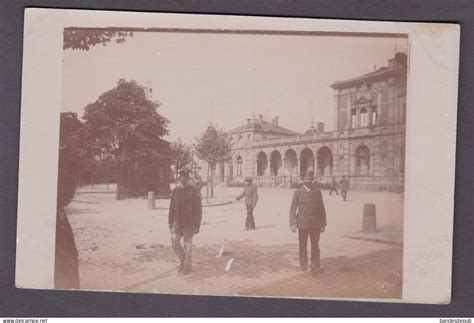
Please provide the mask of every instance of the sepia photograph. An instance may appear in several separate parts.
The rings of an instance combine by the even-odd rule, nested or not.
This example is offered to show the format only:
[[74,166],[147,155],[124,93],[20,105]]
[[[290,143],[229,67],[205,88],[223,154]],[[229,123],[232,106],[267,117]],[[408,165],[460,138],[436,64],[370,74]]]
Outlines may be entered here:
[[144,30],[64,28],[64,45],[60,132],[55,287],[94,290],[113,290],[130,292],[309,297],[399,298],[402,290],[404,176],[405,168],[405,135],[408,37],[390,35],[284,34]]
[[[60,107],[49,115],[58,122],[58,145],[42,152],[58,162],[49,173],[55,180],[55,220],[47,222],[54,230],[53,266],[53,289],[169,294],[403,301],[406,286],[415,275],[431,278],[429,262],[441,258],[447,265],[438,272],[449,281],[451,256],[452,230],[447,224],[441,234],[419,225],[423,217],[407,217],[407,202],[416,200],[417,189],[407,190],[407,182],[417,186],[419,180],[407,161],[425,151],[406,148],[419,146],[416,134],[408,130],[421,110],[410,98],[411,82],[419,84],[419,78],[412,79],[412,69],[423,65],[412,58],[412,30],[386,31],[368,27],[366,32],[328,26],[323,30],[259,29],[257,23],[247,29],[171,27],[162,22],[157,28],[141,23],[102,25],[65,23],[60,30],[61,48],[56,57],[59,74],[55,101]],[[418,244],[423,250],[421,229],[428,231],[438,254],[429,250],[424,254],[409,246]],[[439,284],[444,298],[436,302],[449,302],[450,290]],[[450,224],[453,213],[432,220]],[[413,267],[413,258],[421,262],[421,269]]]

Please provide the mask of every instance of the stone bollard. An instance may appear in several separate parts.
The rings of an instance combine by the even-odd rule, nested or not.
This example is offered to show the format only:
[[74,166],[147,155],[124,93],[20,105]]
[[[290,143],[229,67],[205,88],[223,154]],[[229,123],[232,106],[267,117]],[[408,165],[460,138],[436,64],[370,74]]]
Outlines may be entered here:
[[363,215],[362,228],[362,232],[367,233],[374,233],[377,231],[376,218],[376,207],[374,203],[366,203],[368,204],[364,204]]
[[155,203],[155,195],[154,191],[150,191],[149,193],[148,191],[148,209],[154,209],[156,208]]

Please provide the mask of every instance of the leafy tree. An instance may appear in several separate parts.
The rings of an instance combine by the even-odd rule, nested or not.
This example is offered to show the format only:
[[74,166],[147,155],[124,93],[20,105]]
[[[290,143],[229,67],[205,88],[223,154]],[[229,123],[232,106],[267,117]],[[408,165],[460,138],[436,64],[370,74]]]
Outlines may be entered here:
[[76,50],[76,49],[88,51],[92,47],[98,44],[106,45],[113,40],[117,43],[121,43],[125,42],[127,37],[133,37],[133,32],[131,32],[108,28],[86,28],[70,27],[64,29],[63,38],[63,49],[69,49]]
[[195,147],[197,155],[200,159],[208,163],[206,193],[206,198],[208,203],[209,193],[209,184],[210,182],[211,197],[214,197],[213,186],[213,173],[212,171],[215,167],[217,163],[222,163],[227,161],[230,159],[231,147],[230,137],[221,129],[217,129],[211,125],[200,136],[196,138],[196,143]]
[[139,195],[140,188],[135,185],[134,178],[141,165],[151,165],[158,159],[169,154],[169,143],[160,138],[168,133],[167,126],[169,121],[157,112],[159,104],[148,99],[145,94],[145,89],[134,81],[126,81],[121,79],[113,89],[101,94],[95,102],[85,107],[84,120],[84,134],[88,147],[98,159],[111,158],[117,163],[119,169],[117,191],[117,199],[125,198]]
[[68,112],[63,112],[60,116],[59,156],[58,175],[58,205],[61,207],[67,205],[72,200],[81,170],[82,162],[88,158],[88,152],[85,146],[82,134],[83,128],[83,124],[78,118],[76,113]]
[[193,161],[192,146],[186,144],[182,142],[179,137],[176,142],[172,142],[170,146],[171,150],[171,157],[172,163],[176,172],[179,170],[193,165]]

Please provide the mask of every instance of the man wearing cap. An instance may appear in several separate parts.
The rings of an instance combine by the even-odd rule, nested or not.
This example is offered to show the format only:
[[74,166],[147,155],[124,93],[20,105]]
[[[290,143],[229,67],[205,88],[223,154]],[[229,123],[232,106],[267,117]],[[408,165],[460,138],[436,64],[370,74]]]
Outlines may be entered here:
[[[192,264],[192,243],[193,235],[199,232],[202,216],[201,196],[197,189],[191,184],[190,177],[187,171],[181,171],[179,177],[181,186],[177,186],[173,191],[171,197],[169,213],[169,226],[171,237],[172,247],[179,260],[178,272],[186,275],[191,272]],[[184,247],[181,243],[181,239],[183,239]]]
[[291,232],[295,232],[298,228],[299,248],[299,255],[300,267],[302,271],[306,271],[308,267],[307,242],[309,236],[311,243],[311,272],[314,277],[321,272],[319,243],[320,233],[325,232],[326,220],[326,215],[321,191],[313,185],[314,177],[314,173],[311,170],[302,176],[303,186],[294,192],[289,215]]
[[258,198],[258,194],[256,186],[252,184],[252,177],[245,177],[245,186],[243,192],[235,200],[239,200],[245,197],[245,203],[247,211],[247,215],[245,225],[246,230],[255,230],[255,222],[254,218],[253,211],[257,204]]

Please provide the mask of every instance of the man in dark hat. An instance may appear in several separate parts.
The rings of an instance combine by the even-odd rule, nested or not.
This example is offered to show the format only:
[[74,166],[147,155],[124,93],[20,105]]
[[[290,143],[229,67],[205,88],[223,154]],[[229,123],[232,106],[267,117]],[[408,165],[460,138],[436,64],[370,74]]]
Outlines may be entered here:
[[332,192],[335,191],[336,195],[339,195],[337,189],[338,185],[334,176],[332,179],[331,185],[330,183],[330,188],[329,195],[332,195]]
[[246,230],[255,230],[255,222],[254,218],[253,211],[257,204],[258,198],[258,194],[256,186],[252,184],[252,177],[245,177],[245,186],[243,192],[235,200],[239,200],[245,197],[245,203],[247,211],[247,215],[245,225]]
[[302,271],[306,271],[308,267],[307,242],[309,236],[311,243],[311,272],[314,277],[321,271],[319,243],[320,233],[325,232],[326,220],[326,215],[322,195],[320,190],[313,185],[314,173],[311,170],[302,176],[303,186],[294,192],[289,215],[291,232],[295,232],[298,228],[299,246],[299,255],[300,267]]
[[[197,189],[191,184],[189,175],[187,171],[180,171],[179,178],[181,185],[175,188],[172,193],[169,212],[169,226],[171,237],[172,247],[179,260],[178,272],[186,275],[190,273],[192,268],[192,242],[193,236],[199,232],[202,216],[201,196]],[[184,248],[181,242],[182,238],[184,243]]]

